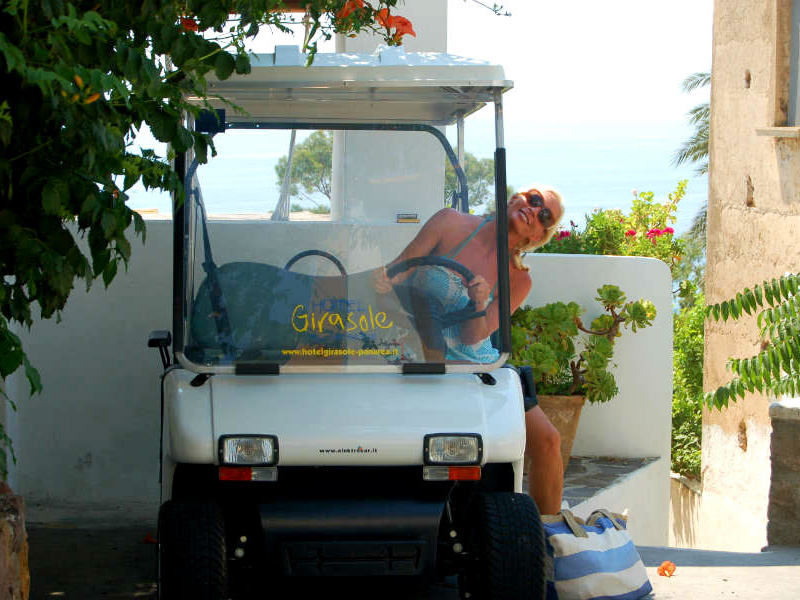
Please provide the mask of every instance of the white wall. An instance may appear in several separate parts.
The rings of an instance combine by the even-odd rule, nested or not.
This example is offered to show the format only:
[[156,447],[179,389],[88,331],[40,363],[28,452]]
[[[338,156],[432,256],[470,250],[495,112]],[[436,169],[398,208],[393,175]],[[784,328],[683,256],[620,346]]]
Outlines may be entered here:
[[162,368],[156,350],[145,347],[150,330],[171,329],[172,265],[172,221],[147,221],[147,245],[134,242],[130,270],[120,273],[107,291],[98,282],[88,294],[79,282],[63,312],[60,325],[52,320],[35,323],[30,332],[19,332],[28,355],[42,375],[43,395],[27,399],[28,384],[19,373],[10,379],[8,393],[17,401],[19,412],[10,416],[18,462],[13,471],[14,490],[26,496],[29,518],[36,521],[39,508],[56,509],[107,510],[120,507],[120,518],[154,517],[158,499],[158,452],[160,389],[159,378]]
[[575,515],[585,519],[595,510],[603,508],[619,513],[628,510],[627,530],[635,544],[649,546],[667,546],[669,541],[668,519],[669,499],[669,483],[667,483],[667,494],[663,494],[665,472],[663,467],[666,463],[666,477],[669,482],[669,456],[666,461],[662,459],[645,466],[624,479],[602,490],[595,496],[571,508]]
[[536,254],[525,258],[535,284],[525,303],[534,306],[560,300],[577,302],[587,309],[583,319],[587,324],[602,311],[595,299],[597,288],[605,284],[617,284],[631,301],[644,297],[655,304],[657,315],[652,326],[631,335],[627,330],[616,340],[614,358],[619,395],[608,403],[584,406],[572,452],[574,456],[659,457],[657,461],[577,507],[577,515],[586,516],[596,508],[606,508],[619,512],[626,508],[632,510],[629,525],[632,537],[637,544],[668,545],[668,533],[672,372],[672,316],[671,279],[668,267],[660,260],[645,258]]
[[657,316],[652,326],[632,334],[625,330],[615,343],[614,361],[618,366],[616,374],[620,394],[608,404],[584,406],[573,451],[574,455],[637,457],[669,456],[672,382],[672,345],[671,280],[668,267],[657,259],[566,255],[537,254],[525,257],[535,284],[525,303],[535,306],[560,300],[577,302],[587,310],[583,318],[587,324],[603,310],[595,300],[597,288],[605,284],[617,284],[630,300],[645,298],[656,304]]

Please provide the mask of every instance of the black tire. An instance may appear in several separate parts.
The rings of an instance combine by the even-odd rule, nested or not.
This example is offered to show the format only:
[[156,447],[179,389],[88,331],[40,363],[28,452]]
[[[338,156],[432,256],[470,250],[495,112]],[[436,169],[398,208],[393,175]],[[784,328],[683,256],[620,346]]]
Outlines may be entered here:
[[472,558],[468,567],[459,579],[460,597],[475,600],[543,600],[545,596],[545,540],[539,512],[534,501],[525,494],[501,492],[497,493],[480,493],[473,499],[470,522],[472,529],[469,539],[468,550]]
[[218,506],[210,502],[180,502],[166,501],[159,510],[158,537],[158,596],[160,600],[227,600],[227,567],[224,522],[222,513]]

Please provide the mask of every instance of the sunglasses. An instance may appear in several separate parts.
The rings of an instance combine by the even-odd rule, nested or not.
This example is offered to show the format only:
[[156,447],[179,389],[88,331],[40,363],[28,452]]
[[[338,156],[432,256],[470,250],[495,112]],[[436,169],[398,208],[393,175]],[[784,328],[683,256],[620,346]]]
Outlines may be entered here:
[[555,223],[555,219],[551,210],[545,206],[544,199],[541,193],[537,190],[534,189],[528,192],[524,192],[520,194],[532,208],[538,208],[537,218],[545,228],[551,228]]

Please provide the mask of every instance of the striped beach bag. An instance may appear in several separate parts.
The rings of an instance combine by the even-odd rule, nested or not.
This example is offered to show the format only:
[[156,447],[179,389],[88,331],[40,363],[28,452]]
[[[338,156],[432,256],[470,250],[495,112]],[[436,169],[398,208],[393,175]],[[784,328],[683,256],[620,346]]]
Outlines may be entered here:
[[634,600],[649,594],[652,590],[644,565],[626,529],[627,517],[601,509],[593,512],[586,521],[574,516],[569,510],[562,510],[558,515],[542,515],[542,521],[546,536],[547,600]]

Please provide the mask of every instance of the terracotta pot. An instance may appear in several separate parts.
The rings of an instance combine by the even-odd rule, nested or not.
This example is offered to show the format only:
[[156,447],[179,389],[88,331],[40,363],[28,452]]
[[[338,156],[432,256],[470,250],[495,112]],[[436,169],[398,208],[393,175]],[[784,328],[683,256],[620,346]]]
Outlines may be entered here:
[[561,449],[562,459],[565,472],[570,458],[573,444],[577,430],[581,412],[585,402],[585,396],[564,396],[538,395],[539,404],[545,414],[558,431],[561,438]]

